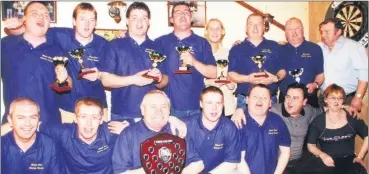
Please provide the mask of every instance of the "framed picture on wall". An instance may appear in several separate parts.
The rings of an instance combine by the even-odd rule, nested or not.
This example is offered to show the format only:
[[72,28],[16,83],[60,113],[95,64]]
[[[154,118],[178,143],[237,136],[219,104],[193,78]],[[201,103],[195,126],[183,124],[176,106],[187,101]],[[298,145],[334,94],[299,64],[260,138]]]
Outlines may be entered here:
[[[2,11],[2,19],[3,21],[9,18],[16,17],[20,19],[24,16],[24,10],[27,5],[30,2],[24,1],[3,1],[2,3],[1,1]],[[56,7],[57,2],[55,1],[43,1],[44,5],[45,4],[48,9],[50,13],[51,23],[56,23],[57,19],[57,5]]]
[[[189,1],[191,13],[192,13],[193,20],[192,23],[192,27],[204,28],[206,24],[206,1],[201,1],[203,2],[197,1]],[[168,26],[173,26],[173,25],[170,21],[173,5],[177,1],[169,1],[167,2],[168,14]]]
[[125,31],[127,30],[119,29],[95,29],[95,34],[99,35],[103,37],[108,41],[110,41],[116,38],[117,33],[120,31]]

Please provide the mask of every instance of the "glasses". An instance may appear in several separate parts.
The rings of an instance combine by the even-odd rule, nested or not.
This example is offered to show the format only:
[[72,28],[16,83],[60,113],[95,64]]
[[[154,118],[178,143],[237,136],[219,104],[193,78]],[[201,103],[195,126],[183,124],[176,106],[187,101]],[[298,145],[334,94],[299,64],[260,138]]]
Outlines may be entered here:
[[335,100],[342,101],[343,99],[343,97],[331,97],[333,96],[327,98],[330,100],[335,101]]
[[101,115],[90,115],[92,116],[86,115],[80,115],[76,116],[80,118],[79,119],[83,120],[87,120],[89,118],[93,120],[94,121],[100,121],[102,117]]
[[301,98],[300,97],[294,96],[292,97],[288,95],[286,95],[285,98],[287,100],[297,101]]

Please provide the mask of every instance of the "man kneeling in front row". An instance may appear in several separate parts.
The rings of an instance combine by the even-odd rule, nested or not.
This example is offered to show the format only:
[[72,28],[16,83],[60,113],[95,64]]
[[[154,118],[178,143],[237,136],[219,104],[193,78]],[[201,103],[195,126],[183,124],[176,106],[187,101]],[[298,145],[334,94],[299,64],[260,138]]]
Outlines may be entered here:
[[[135,124],[127,128],[119,135],[114,148],[112,160],[114,173],[140,173],[144,174],[145,172],[141,165],[140,156],[140,143],[144,142],[145,140],[154,136],[161,132],[166,133],[171,133],[168,122],[170,109],[170,103],[169,99],[164,92],[157,90],[152,90],[145,95],[141,104],[141,112],[143,116],[143,119]],[[204,165],[199,156],[196,152],[190,139],[186,139],[186,154],[187,152],[185,168],[184,167],[183,173],[199,173],[204,169]]]

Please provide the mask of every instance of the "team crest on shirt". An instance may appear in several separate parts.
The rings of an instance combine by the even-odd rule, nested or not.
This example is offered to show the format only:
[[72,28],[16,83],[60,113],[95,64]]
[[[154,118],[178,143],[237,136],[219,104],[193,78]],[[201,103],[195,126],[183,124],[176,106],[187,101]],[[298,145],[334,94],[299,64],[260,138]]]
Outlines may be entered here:
[[97,153],[103,152],[104,151],[110,148],[109,147],[108,145],[103,145],[105,146],[100,147],[97,149]]
[[302,53],[301,57],[304,58],[311,58],[311,54],[309,53]]
[[95,62],[99,62],[99,58],[95,56],[88,56],[87,60],[89,60]]
[[53,62],[53,58],[49,56],[42,54],[40,58],[40,59],[45,60],[51,62]]
[[269,135],[274,135],[278,134],[278,129],[269,129],[268,132]]
[[159,149],[159,158],[165,163],[167,163],[171,158],[171,153],[170,149],[166,147],[163,147]]
[[37,163],[31,163],[28,169],[31,170],[44,170],[43,164]]
[[213,149],[218,150],[223,149],[224,145],[225,144],[215,144],[213,148]]
[[265,53],[270,53],[271,55],[272,51],[271,49],[262,49],[262,51],[260,52]]

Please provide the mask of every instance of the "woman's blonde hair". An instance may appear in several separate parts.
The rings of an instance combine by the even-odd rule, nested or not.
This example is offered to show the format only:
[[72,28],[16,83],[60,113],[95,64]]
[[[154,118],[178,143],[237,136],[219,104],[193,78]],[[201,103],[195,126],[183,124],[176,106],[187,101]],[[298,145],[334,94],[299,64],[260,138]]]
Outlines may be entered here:
[[209,39],[208,33],[207,31],[209,27],[209,24],[213,21],[218,21],[220,23],[222,32],[220,40],[220,44],[221,43],[225,35],[225,29],[223,24],[220,20],[216,18],[213,18],[208,21],[204,31],[204,36],[208,41]]

